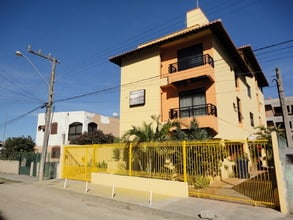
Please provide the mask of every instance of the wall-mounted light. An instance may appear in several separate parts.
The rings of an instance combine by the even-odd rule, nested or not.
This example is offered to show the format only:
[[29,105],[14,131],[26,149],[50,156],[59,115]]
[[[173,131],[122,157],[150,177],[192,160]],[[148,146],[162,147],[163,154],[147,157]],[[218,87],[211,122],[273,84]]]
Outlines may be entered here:
[[236,113],[237,111],[237,107],[236,103],[233,102],[233,108]]

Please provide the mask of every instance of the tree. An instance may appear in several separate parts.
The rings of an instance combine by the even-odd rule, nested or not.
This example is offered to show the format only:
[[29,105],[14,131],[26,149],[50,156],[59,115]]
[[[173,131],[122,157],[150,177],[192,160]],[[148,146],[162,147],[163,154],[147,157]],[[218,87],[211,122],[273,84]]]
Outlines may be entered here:
[[[162,123],[160,121],[160,116],[151,115],[153,122],[149,123],[143,122],[141,127],[134,126],[124,134],[122,139],[129,144],[133,142],[133,160],[137,163],[139,168],[141,171],[145,170],[150,167],[160,166],[160,164],[152,164],[153,160],[149,159],[149,161],[145,161],[145,158],[150,158],[160,157],[165,158],[165,160],[161,159],[160,161],[162,162],[161,167],[165,165],[165,161],[169,161],[178,166],[182,166],[182,161],[181,152],[174,151],[170,152],[163,150],[163,152],[161,148],[142,148],[136,147],[142,142],[153,142],[173,140],[199,140],[208,139],[209,137],[206,131],[200,128],[195,118],[190,122],[190,128],[183,130],[181,128],[181,124],[179,121]],[[126,160],[128,155],[128,149],[124,152]],[[175,131],[170,131],[175,127]],[[172,172],[176,172],[175,168]],[[135,166],[132,167],[135,169]]]
[[284,130],[279,127],[281,126],[277,127],[271,126],[273,127],[258,126],[260,127],[256,127],[257,131],[256,130],[255,135],[257,135],[257,139],[265,139],[270,141],[271,143],[271,133],[274,131],[276,131],[278,135],[284,137],[285,139],[285,134]]
[[34,152],[34,150],[35,144],[33,140],[30,136],[26,137],[22,136],[23,137],[16,137],[8,138],[5,142],[1,149],[0,154],[1,159],[16,160],[20,158],[20,154],[26,152]]
[[[180,121],[161,123],[160,120],[160,116],[151,115],[153,122],[149,123],[143,122],[142,127],[132,126],[132,128],[125,133],[122,138],[126,142],[138,142],[136,143],[143,142],[157,141],[178,140],[205,140],[211,138],[208,133],[205,129],[199,128],[198,124],[195,118],[190,122],[190,127],[186,129],[182,130]],[[170,128],[175,128],[175,129],[172,133]],[[155,129],[153,124],[155,121]]]
[[206,130],[207,129],[199,128],[198,123],[194,117],[190,123],[190,127],[188,129],[182,130],[181,127],[181,123],[178,121],[174,122],[173,124],[176,128],[174,132],[173,133],[173,139],[178,140],[204,140],[209,139],[211,138]]
[[[165,123],[160,122],[160,116],[151,115],[153,122],[149,123],[143,122],[142,127],[132,126],[132,129],[129,130],[123,135],[122,140],[130,146],[131,141],[133,144],[133,156],[134,164],[138,164],[139,169],[142,171],[148,169],[146,168],[152,169],[149,167],[154,167],[151,160],[148,160],[145,164],[144,162],[147,155],[151,158],[156,157],[153,155],[159,155],[155,148],[138,148],[139,143],[144,142],[166,141],[171,139],[170,130],[173,124],[169,122]],[[124,151],[124,157],[128,165],[128,156],[129,148]],[[132,168],[135,169],[135,166]]]
[[[154,121],[150,123],[143,122],[142,127],[132,126],[132,129],[129,130],[123,135],[122,140],[124,140],[124,142],[134,142],[138,143],[140,142],[161,141],[170,140],[171,136],[170,135],[170,130],[173,124],[169,122],[165,123],[161,123],[160,120],[160,116],[158,116],[152,115],[151,117]],[[155,129],[153,124],[155,121]]]
[[92,144],[111,143],[115,142],[114,141],[114,136],[111,134],[104,134],[102,130],[98,130],[92,134],[90,134],[86,132],[84,133],[76,139],[72,140],[71,143],[72,144],[77,144],[81,145]]

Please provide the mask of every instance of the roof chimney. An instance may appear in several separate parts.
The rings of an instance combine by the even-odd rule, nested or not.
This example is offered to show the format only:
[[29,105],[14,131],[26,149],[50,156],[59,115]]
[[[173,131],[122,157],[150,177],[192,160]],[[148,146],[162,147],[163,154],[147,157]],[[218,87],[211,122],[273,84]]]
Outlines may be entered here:
[[209,21],[205,15],[200,8],[196,8],[196,9],[190,11],[186,13],[186,20],[187,28],[194,26],[200,26],[205,25],[209,23]]

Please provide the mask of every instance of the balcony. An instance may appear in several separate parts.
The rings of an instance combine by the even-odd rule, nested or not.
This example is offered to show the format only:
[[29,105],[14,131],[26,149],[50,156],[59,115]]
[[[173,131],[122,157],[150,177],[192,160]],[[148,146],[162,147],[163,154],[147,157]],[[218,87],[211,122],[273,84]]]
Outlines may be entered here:
[[170,64],[168,67],[168,84],[172,84],[176,86],[179,85],[184,84],[196,81],[203,81],[204,84],[208,85],[214,82],[214,61],[212,57],[207,54],[205,55],[188,57],[188,58],[181,59],[180,62]]
[[198,105],[181,108],[174,108],[169,110],[169,119],[173,120],[177,120],[181,123],[186,126],[187,124],[187,127],[195,116],[198,123],[200,128],[207,128],[210,132],[211,134],[216,135],[218,132],[218,127],[217,110],[216,106],[212,104],[207,104],[203,105]]
[[170,64],[168,69],[170,74],[177,72],[192,68],[199,66],[207,65],[207,64],[213,67],[214,69],[214,61],[212,57],[208,54],[203,55],[188,57],[185,58],[180,60],[180,62]]
[[184,118],[188,117],[189,118],[199,116],[204,116],[208,115],[217,116],[217,109],[215,105],[211,104],[207,104],[203,105],[197,105],[179,108],[174,108],[169,110],[169,117],[171,120],[174,119]]

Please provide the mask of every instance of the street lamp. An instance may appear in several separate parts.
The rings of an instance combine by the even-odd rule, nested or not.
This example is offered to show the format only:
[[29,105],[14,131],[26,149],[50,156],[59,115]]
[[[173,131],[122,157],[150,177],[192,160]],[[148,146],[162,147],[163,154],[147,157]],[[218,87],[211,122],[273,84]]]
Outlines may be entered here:
[[45,82],[47,86],[49,86],[49,82],[48,81],[43,75],[36,67],[28,57],[24,55],[21,51],[16,51],[16,55],[22,57],[24,57],[31,65],[39,75],[44,82]]
[[[45,128],[43,142],[42,152],[40,164],[39,177],[39,181],[42,181],[44,177],[45,167],[46,158],[47,154],[47,151],[49,140],[50,131],[51,115],[53,105],[54,87],[55,77],[55,73],[56,63],[60,63],[55,57],[51,57],[51,55],[45,55],[40,52],[41,51],[38,52],[31,50],[30,45],[28,48],[28,52],[37,55],[46,59],[47,59],[52,62],[52,66],[50,78],[50,83],[49,83],[42,77],[45,81],[48,86],[49,84],[48,98],[48,102],[44,105],[46,106],[45,121]],[[16,55],[21,56],[27,59],[29,62],[40,75],[41,76],[43,75],[41,74],[30,60],[29,58],[24,55],[19,51],[16,51]]]

